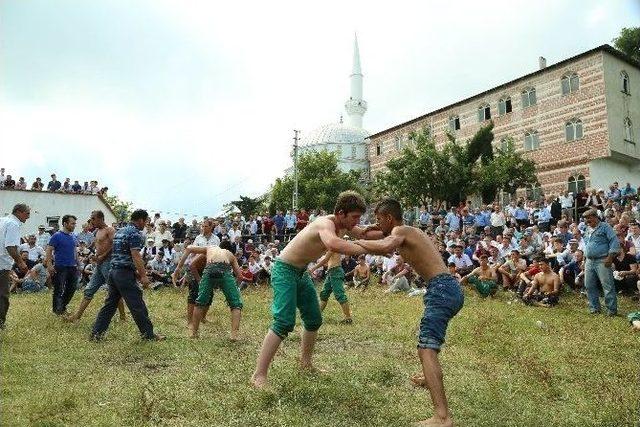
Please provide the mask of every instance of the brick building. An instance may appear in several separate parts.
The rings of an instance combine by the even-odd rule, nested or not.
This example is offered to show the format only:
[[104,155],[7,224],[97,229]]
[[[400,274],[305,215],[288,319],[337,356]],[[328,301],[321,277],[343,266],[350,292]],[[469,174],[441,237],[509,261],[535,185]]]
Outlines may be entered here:
[[603,45],[547,67],[544,58],[540,58],[540,69],[534,72],[370,136],[368,152],[372,176],[384,168],[387,161],[399,154],[410,132],[429,127],[438,147],[445,143],[447,130],[452,132],[458,140],[468,140],[482,126],[494,120],[494,145],[503,144],[509,136],[513,139],[516,149],[536,162],[538,179],[545,194],[567,190],[574,191],[576,187],[605,187],[615,180],[622,186],[629,181],[635,187],[640,185],[640,150],[638,138],[640,134],[640,64],[631,60],[609,45]]

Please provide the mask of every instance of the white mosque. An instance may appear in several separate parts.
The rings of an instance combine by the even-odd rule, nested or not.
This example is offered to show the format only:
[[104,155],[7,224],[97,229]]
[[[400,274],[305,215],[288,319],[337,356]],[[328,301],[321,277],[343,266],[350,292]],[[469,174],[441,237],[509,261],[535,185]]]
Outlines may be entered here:
[[369,164],[367,156],[367,144],[366,140],[370,134],[362,127],[363,116],[367,109],[367,103],[363,99],[363,76],[361,70],[357,36],[354,41],[353,60],[352,72],[350,76],[350,96],[344,105],[348,118],[345,124],[341,117],[339,122],[326,124],[315,129],[302,138],[299,150],[300,154],[310,150],[324,150],[336,152],[338,160],[338,167],[345,172],[352,170],[362,170],[365,177],[368,172]]

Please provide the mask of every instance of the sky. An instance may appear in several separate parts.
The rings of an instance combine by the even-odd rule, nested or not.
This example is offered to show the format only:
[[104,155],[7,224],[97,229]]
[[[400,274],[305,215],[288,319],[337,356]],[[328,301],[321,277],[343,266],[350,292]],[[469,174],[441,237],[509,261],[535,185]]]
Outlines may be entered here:
[[170,218],[212,215],[240,195],[263,195],[290,164],[294,129],[300,129],[303,137],[319,125],[338,121],[348,97],[354,33],[358,36],[364,82],[364,98],[369,104],[362,124],[372,134],[536,70],[539,56],[545,56],[549,65],[612,40],[622,28],[640,24],[640,0],[451,1],[447,2],[408,1],[236,2],[145,0],[1,0],[0,7],[0,165],[15,177],[24,176],[30,185],[37,175],[47,181],[51,172],[83,182],[94,179],[124,200]]

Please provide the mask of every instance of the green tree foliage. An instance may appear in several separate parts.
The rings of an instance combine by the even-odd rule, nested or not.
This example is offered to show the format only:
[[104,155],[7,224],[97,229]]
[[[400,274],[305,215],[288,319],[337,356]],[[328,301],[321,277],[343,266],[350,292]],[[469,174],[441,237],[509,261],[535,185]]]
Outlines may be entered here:
[[640,27],[625,28],[621,30],[619,37],[613,39],[614,46],[619,50],[634,60],[640,63]]
[[253,198],[246,196],[239,195],[240,200],[233,201],[230,203],[238,208],[245,217],[256,213],[263,208],[263,200],[261,197]]
[[118,221],[121,222],[127,221],[132,212],[132,202],[122,201],[118,196],[114,195],[103,196],[104,201],[106,202],[115,214]]
[[[331,213],[339,193],[346,190],[355,190],[364,195],[363,189],[359,182],[360,174],[354,171],[347,173],[340,171],[335,153],[323,150],[304,153],[298,158],[298,204],[300,208],[313,209],[324,209]],[[292,174],[277,178],[271,189],[269,209],[272,213],[278,210],[287,210],[292,208],[292,199],[294,187],[294,178]]]
[[478,188],[485,202],[494,200],[500,189],[512,195],[519,188],[528,187],[538,183],[535,172],[535,165],[534,161],[525,158],[520,154],[515,151],[514,144],[512,139],[508,139],[505,148],[497,148],[493,160],[478,170],[477,180],[478,182]]
[[462,144],[449,134],[448,140],[441,149],[437,149],[434,140],[427,130],[410,134],[410,142],[399,157],[387,162],[387,170],[377,174],[372,186],[377,196],[386,195],[394,196],[406,204],[414,206],[436,202],[446,202],[450,204],[457,204],[476,192],[480,192],[485,202],[493,200],[498,190],[508,190],[537,182],[535,175],[535,166],[532,161],[525,159],[511,148],[494,152],[492,145],[493,137],[493,122],[478,131],[471,140]]

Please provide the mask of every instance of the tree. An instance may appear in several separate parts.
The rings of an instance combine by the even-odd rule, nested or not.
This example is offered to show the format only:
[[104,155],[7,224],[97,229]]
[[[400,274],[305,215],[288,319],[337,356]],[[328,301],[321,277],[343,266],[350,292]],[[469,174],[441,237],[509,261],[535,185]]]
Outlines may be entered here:
[[263,200],[261,197],[253,198],[246,196],[239,195],[240,200],[230,202],[239,209],[244,216],[248,216],[253,214],[263,207]]
[[372,185],[376,194],[393,196],[410,206],[425,205],[431,202],[446,202],[451,205],[455,205],[464,200],[471,194],[479,192],[485,202],[493,200],[499,189],[509,190],[537,182],[535,175],[535,165],[532,161],[525,159],[512,148],[494,151],[492,146],[493,136],[493,122],[478,130],[472,139],[464,143],[459,143],[451,134],[441,150],[436,149],[435,141],[426,130],[410,134],[410,146],[405,148],[400,157],[388,161],[386,170],[377,174]]
[[114,195],[106,195],[108,196],[103,196],[103,200],[107,203],[116,216],[118,222],[124,222],[128,219],[132,212],[132,202],[122,201],[118,196]]
[[621,30],[619,37],[613,39],[614,46],[626,55],[637,62],[640,62],[640,27],[625,28]]
[[[300,208],[312,209],[316,208],[332,211],[339,193],[346,190],[355,190],[366,196],[360,183],[360,173],[355,171],[343,172],[338,168],[337,158],[335,153],[324,150],[320,151],[312,151],[301,154],[298,160],[298,204]],[[294,186],[294,176],[290,174],[277,179],[272,186],[270,193],[269,211],[273,213],[277,210],[287,210],[292,208],[292,201]]]
[[495,200],[498,191],[502,190],[512,195],[519,188],[527,187],[538,183],[535,171],[535,164],[533,160],[527,159],[515,151],[514,145],[512,139],[508,139],[505,148],[496,148],[496,154],[491,162],[480,169],[478,176],[478,188],[485,203]]

